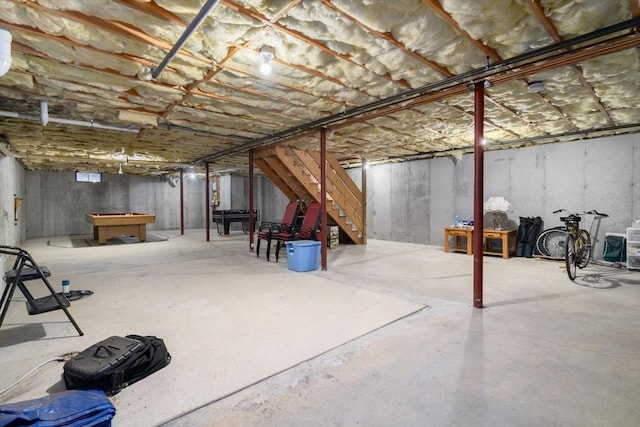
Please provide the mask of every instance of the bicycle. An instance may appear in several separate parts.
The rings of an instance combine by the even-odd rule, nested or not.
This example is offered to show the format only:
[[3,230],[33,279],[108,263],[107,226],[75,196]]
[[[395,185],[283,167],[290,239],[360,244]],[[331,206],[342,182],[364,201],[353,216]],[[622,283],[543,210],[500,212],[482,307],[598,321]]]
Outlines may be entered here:
[[[580,222],[585,215],[594,215],[594,221],[592,221],[592,228],[596,218],[600,219],[609,215],[602,214],[594,210],[581,213],[569,213],[569,215],[564,217],[559,218],[565,225],[566,238],[564,247],[565,251],[565,263],[568,276],[573,282],[576,278],[577,268],[583,269],[588,265],[592,257],[592,250],[593,246],[590,232],[580,228]],[[553,212],[556,213],[567,211],[562,209]]]
[[585,230],[581,229],[579,224],[583,214],[573,213],[565,217],[561,217],[560,220],[565,223],[566,232],[565,251],[565,263],[568,276],[572,281],[576,279],[577,268],[583,268],[587,266],[591,257],[591,238],[589,233]]
[[[557,226],[545,230],[536,238],[536,255],[543,258],[560,261],[565,259],[565,251],[567,236],[567,227],[566,226]],[[597,236],[600,225],[600,220],[609,216],[607,214],[601,213],[596,210],[592,210],[577,214],[573,214],[580,216],[589,215],[593,215],[593,219],[589,231],[584,230],[589,236],[589,240],[593,236]],[[589,261],[593,260],[592,251],[595,242],[591,242],[591,250],[589,254]],[[553,212],[554,214],[568,211],[561,209]]]

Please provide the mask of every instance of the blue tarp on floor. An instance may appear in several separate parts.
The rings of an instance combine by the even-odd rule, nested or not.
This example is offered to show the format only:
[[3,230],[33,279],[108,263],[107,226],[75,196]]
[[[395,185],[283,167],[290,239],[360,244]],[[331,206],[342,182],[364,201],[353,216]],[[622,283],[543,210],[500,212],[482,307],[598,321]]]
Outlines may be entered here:
[[0,427],[36,426],[41,427],[60,427],[64,426],[75,427],[111,427],[111,421],[115,414],[115,408],[102,390],[71,390],[40,398],[27,401],[0,405]]

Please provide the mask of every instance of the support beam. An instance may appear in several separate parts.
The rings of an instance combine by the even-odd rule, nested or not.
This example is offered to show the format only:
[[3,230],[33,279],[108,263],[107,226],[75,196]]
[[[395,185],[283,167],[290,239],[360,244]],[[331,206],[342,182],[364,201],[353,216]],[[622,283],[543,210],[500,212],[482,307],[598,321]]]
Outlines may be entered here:
[[362,227],[361,231],[362,235],[362,239],[361,240],[363,244],[367,244],[367,187],[367,179],[368,163],[366,159],[363,159],[361,166],[361,177],[362,201],[361,199],[362,207]]
[[184,235],[184,227],[185,229],[184,220],[184,170],[181,169],[180,172],[180,217],[181,231],[181,235]]
[[253,213],[254,209],[254,151],[252,148],[249,152],[249,167],[248,174],[249,184],[248,188],[249,198],[249,240],[250,246],[249,248],[250,252],[253,252],[254,246],[254,234],[255,226]]
[[209,177],[210,163],[207,162],[205,165],[205,206],[206,212],[205,217],[206,227],[205,225],[206,233],[206,241],[209,242],[210,240],[210,228],[211,212],[210,195],[209,191],[210,185]]
[[476,308],[483,308],[483,212],[483,154],[484,112],[484,80],[474,84],[474,101],[475,109],[474,138],[474,218],[473,241],[473,306]]
[[327,131],[326,127],[322,127],[320,135],[321,136],[320,140],[321,162],[320,167],[321,177],[320,181],[321,187],[320,193],[321,205],[321,227],[320,231],[321,249],[321,267],[322,271],[327,271],[327,265],[327,208],[326,181],[327,177],[326,170],[327,169],[326,164],[327,163],[326,156],[326,135]]

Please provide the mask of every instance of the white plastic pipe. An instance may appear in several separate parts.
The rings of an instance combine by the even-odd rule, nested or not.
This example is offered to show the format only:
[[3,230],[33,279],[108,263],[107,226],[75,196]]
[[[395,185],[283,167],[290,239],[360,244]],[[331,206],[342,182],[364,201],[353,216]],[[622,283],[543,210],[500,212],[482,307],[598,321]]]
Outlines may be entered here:
[[47,125],[49,119],[48,114],[48,104],[46,100],[41,100],[40,103],[41,108],[40,117],[41,122],[43,126]]
[[50,118],[49,121],[51,122],[79,126],[83,126],[95,128],[99,129],[112,130],[135,133],[139,132],[139,128],[126,128],[100,124],[100,123],[81,121],[68,119],[56,118]]
[[0,28],[0,77],[7,73],[10,68],[12,62],[11,51],[12,34],[6,29]]
[[[70,125],[90,127],[99,129],[112,130],[135,133],[139,132],[139,128],[126,128],[100,124],[100,123],[75,120],[49,117],[48,118],[47,122],[57,123]],[[41,117],[32,115],[7,111],[0,111],[0,116],[14,118],[26,119],[27,120],[42,121]]]

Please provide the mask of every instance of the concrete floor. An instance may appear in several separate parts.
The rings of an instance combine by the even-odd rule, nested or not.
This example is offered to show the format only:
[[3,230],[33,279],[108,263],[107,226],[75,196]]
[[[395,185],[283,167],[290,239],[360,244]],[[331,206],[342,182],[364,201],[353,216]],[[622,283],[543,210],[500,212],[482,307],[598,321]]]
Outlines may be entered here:
[[[443,253],[441,247],[371,240],[366,246],[342,245],[328,252],[328,271],[298,273],[287,269],[286,259],[269,263],[249,252],[247,238],[243,234],[204,242],[204,230],[191,230],[182,237],[174,230],[153,232],[169,236],[168,241],[80,248],[70,238],[34,239],[24,245],[38,262],[52,269],[52,284],[70,278],[73,289],[92,289],[95,295],[73,303],[70,310],[86,334],[79,338],[61,311],[28,317],[21,298],[15,298],[0,334],[1,389],[46,358],[86,347],[110,335],[145,334],[163,337],[173,357],[170,365],[111,398],[117,408],[113,426],[524,426],[640,426],[640,272],[595,265],[581,271],[575,283],[569,281],[560,263],[535,259],[484,257],[484,309],[472,308],[472,257],[459,253]],[[21,401],[63,390],[60,363],[46,365],[0,399],[0,403]]]

